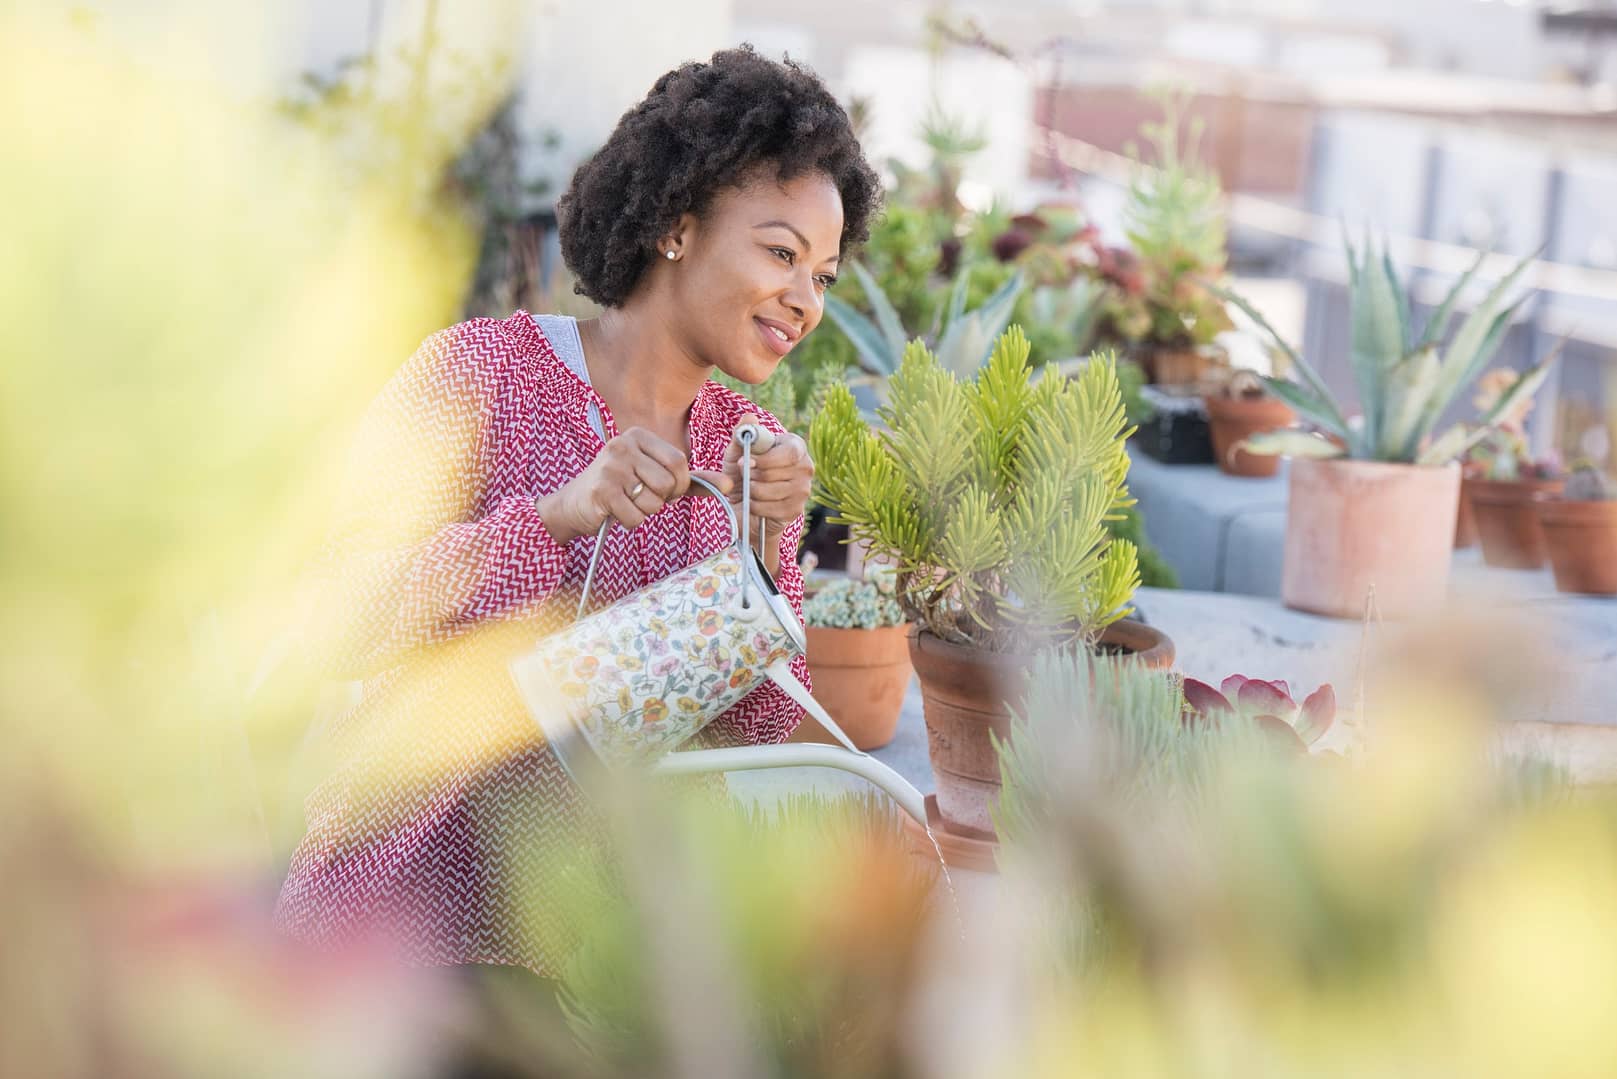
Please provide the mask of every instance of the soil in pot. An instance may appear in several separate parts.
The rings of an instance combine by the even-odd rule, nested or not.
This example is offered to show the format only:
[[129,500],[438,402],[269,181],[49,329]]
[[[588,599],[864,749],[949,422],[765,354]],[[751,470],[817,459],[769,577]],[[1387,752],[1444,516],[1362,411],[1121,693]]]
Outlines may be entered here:
[[1557,589],[1564,593],[1617,596],[1617,501],[1568,501],[1547,497],[1536,504]]
[[1368,595],[1373,590],[1378,611],[1392,619],[1437,611],[1446,599],[1460,486],[1459,466],[1428,467],[1358,460],[1297,458],[1291,462],[1281,599],[1290,608],[1332,617],[1356,619],[1364,617]]
[[1296,418],[1292,409],[1283,402],[1266,394],[1249,396],[1207,395],[1205,402],[1208,411],[1215,459],[1220,469],[1229,475],[1259,478],[1275,476],[1279,469],[1281,459],[1277,456],[1252,454],[1237,448],[1245,440],[1254,435],[1282,429],[1292,425]]
[[[909,643],[912,660],[920,682],[941,830],[954,837],[992,843],[994,835],[991,811],[1000,787],[999,763],[992,738],[1005,739],[1011,735],[1010,703],[1023,698],[1032,656],[997,654],[950,643],[926,633],[913,633]],[[1131,655],[1142,664],[1164,670],[1173,666],[1174,650],[1171,641],[1157,629],[1126,619],[1108,628],[1099,642],[1100,650]]]
[[[807,657],[815,697],[859,749],[868,751],[887,745],[894,735],[913,671],[909,651],[909,625],[871,629],[807,627]],[[838,744],[834,737],[810,717],[806,717],[790,740]]]
[[1562,479],[1499,481],[1468,477],[1463,482],[1463,498],[1470,502],[1485,563],[1493,567],[1515,569],[1540,569],[1547,560],[1546,540],[1534,500],[1540,496],[1558,494],[1564,485]]

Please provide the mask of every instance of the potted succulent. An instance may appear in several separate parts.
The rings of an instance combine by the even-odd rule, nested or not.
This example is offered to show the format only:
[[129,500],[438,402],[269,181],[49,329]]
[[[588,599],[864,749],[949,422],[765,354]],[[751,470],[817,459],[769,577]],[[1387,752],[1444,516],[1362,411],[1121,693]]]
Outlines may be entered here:
[[1217,381],[1204,398],[1208,413],[1215,460],[1222,471],[1233,476],[1261,478],[1274,476],[1278,470],[1279,457],[1249,453],[1242,447],[1246,440],[1255,435],[1290,427],[1296,420],[1296,413],[1280,399],[1267,391],[1260,375],[1245,369],[1231,372],[1227,378]]
[[[807,658],[817,699],[860,750],[873,750],[889,743],[894,734],[913,670],[908,649],[909,626],[893,594],[894,584],[892,570],[881,570],[864,580],[840,579],[829,582],[804,601],[803,613],[807,636]],[[793,736],[793,740],[831,741],[809,716]]]
[[1111,537],[1106,520],[1130,504],[1127,491],[1126,421],[1113,358],[1097,355],[1074,377],[1034,380],[1026,337],[1014,325],[999,337],[987,363],[969,380],[956,379],[921,341],[912,342],[891,382],[880,434],[865,423],[849,390],[833,391],[809,432],[818,488],[858,538],[897,565],[895,598],[914,628],[909,649],[921,686],[940,824],[953,835],[991,842],[1000,774],[993,739],[1009,736],[1009,705],[1024,695],[1030,659],[1043,651],[1067,648],[1131,655],[1144,665],[1171,665],[1172,645],[1159,631],[1125,618],[1139,575],[1135,547]]
[[[1521,399],[1469,453],[1462,483],[1462,502],[1470,508],[1485,562],[1492,567],[1534,570],[1543,566],[1548,556],[1535,502],[1541,495],[1559,493],[1564,482],[1553,462],[1532,460],[1527,443],[1524,422],[1533,402],[1530,397]],[[1474,402],[1484,413],[1493,406],[1518,376],[1508,367],[1490,370],[1479,380]]]
[[1101,334],[1128,342],[1132,358],[1141,363],[1153,384],[1181,385],[1198,383],[1217,359],[1213,343],[1218,334],[1233,327],[1222,299],[1208,284],[1222,276],[1227,258],[1224,198],[1216,175],[1195,160],[1202,123],[1190,120],[1188,145],[1181,146],[1183,96],[1165,98],[1163,119],[1143,126],[1142,133],[1155,150],[1153,166],[1140,163],[1128,191],[1123,213],[1130,250],[1096,246],[1093,272],[1112,285],[1103,308]]
[[1335,617],[1361,617],[1372,589],[1379,609],[1391,618],[1430,610],[1444,600],[1456,526],[1461,471],[1456,462],[1541,385],[1554,355],[1513,380],[1475,425],[1455,424],[1433,435],[1448,406],[1485,370],[1521,301],[1507,304],[1505,299],[1532,261],[1525,258],[1487,293],[1443,345],[1457,302],[1482,264],[1481,257],[1458,281],[1418,335],[1412,331],[1406,293],[1385,253],[1367,250],[1363,259],[1346,243],[1352,311],[1351,364],[1363,415],[1352,424],[1314,367],[1282,340],[1250,303],[1226,293],[1286,353],[1302,382],[1266,377],[1266,386],[1324,434],[1288,431],[1252,436],[1243,447],[1249,451],[1292,456],[1281,596],[1288,607]]
[[1559,497],[1547,496],[1539,499],[1537,507],[1557,588],[1560,592],[1605,595],[1617,595],[1617,485],[1608,474],[1587,463],[1573,470]]

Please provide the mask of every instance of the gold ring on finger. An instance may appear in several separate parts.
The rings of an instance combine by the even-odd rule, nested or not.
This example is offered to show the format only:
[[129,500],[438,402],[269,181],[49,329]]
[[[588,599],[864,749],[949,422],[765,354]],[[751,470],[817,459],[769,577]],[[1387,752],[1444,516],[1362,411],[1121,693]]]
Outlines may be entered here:
[[629,493],[630,498],[632,499],[638,496],[645,491],[645,484],[642,482],[636,485]]

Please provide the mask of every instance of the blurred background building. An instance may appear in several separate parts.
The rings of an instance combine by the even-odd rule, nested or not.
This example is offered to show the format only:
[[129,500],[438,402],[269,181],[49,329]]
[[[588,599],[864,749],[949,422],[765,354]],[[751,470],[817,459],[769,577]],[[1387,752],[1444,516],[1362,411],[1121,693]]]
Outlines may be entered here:
[[[620,0],[541,0],[520,9],[522,32],[510,49],[520,73],[512,118],[521,178],[520,211],[540,229],[533,241],[536,279],[546,280],[557,257],[548,213],[571,171],[660,72],[740,41],[813,65],[860,115],[871,159],[920,167],[931,153],[921,134],[927,116],[943,115],[988,143],[965,167],[962,202],[1025,205],[1053,194],[1078,198],[1104,234],[1116,232],[1124,152],[1154,108],[1146,91],[1168,82],[1189,90],[1207,130],[1200,150],[1231,194],[1231,263],[1278,324],[1347,389],[1342,227],[1385,234],[1399,262],[1415,274],[1415,303],[1440,295],[1473,250],[1543,255],[1539,297],[1524,307],[1501,356],[1524,368],[1565,337],[1564,361],[1536,416],[1536,448],[1604,456],[1599,406],[1617,383],[1617,0],[1362,0],[1351,5],[1314,0],[1021,0],[991,3],[837,0],[795,7],[764,0],[690,0],[675,6]],[[437,0],[302,0],[282,75],[335,70],[352,57],[410,48],[454,26],[466,5]]]

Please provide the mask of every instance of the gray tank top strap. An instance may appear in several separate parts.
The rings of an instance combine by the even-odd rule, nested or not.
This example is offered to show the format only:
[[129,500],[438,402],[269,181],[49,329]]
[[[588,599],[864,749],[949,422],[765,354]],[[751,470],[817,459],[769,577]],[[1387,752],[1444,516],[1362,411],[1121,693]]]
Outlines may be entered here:
[[[532,315],[534,322],[551,344],[559,359],[586,385],[591,384],[575,317],[563,315]],[[606,440],[604,421],[598,406],[592,401],[588,407],[588,418],[591,426],[602,440]]]

